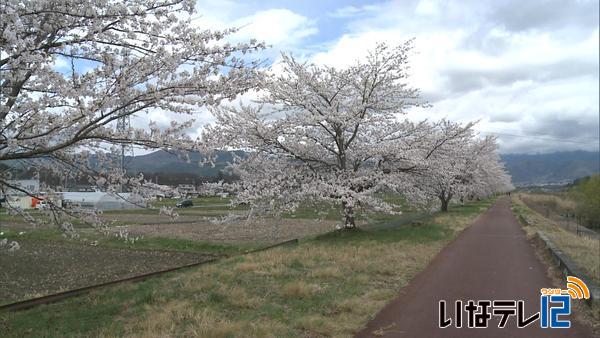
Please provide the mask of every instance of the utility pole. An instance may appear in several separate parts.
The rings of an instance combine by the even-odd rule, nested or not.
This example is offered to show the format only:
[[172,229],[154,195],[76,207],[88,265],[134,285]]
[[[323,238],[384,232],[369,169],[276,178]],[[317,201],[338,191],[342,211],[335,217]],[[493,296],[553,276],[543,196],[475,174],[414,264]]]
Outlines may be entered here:
[[[117,121],[117,126],[116,128],[117,132],[123,136],[123,138],[127,138],[131,132],[130,119],[130,115],[122,115]],[[133,155],[133,147],[130,145],[125,143],[121,143],[120,166],[120,170],[123,176],[126,172],[126,168],[125,159],[127,155]],[[120,192],[124,192],[124,187],[125,186],[121,185]]]

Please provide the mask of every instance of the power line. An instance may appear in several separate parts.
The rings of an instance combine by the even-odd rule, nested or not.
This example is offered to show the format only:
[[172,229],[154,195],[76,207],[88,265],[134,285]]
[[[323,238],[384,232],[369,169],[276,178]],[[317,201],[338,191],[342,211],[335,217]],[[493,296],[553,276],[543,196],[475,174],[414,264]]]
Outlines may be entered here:
[[495,132],[490,131],[480,130],[480,132],[501,136],[518,137],[522,138],[535,139],[547,141],[558,142],[568,143],[585,144],[589,144],[594,141],[599,141],[596,139],[588,139],[590,140],[586,142],[584,141],[580,141],[569,139],[565,139],[550,137],[543,137],[527,135],[521,135],[505,133]]
[[[544,134],[534,133],[528,133],[528,135],[524,135],[520,134],[522,130],[509,129],[501,128],[486,128],[489,130],[486,132],[491,132],[506,133],[509,135],[516,135],[526,137],[535,136],[533,137],[538,137],[538,136],[556,139],[559,140],[573,140],[585,142],[586,141],[597,141],[598,139],[599,138],[591,137],[574,137],[566,138],[552,137],[548,137]],[[519,134],[515,134],[515,133],[519,133]]]

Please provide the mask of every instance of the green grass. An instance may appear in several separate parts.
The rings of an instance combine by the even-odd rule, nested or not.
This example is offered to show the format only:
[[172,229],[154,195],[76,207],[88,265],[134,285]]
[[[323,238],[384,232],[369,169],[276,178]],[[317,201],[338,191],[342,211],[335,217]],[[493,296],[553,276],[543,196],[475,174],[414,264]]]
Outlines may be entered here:
[[246,252],[258,248],[260,245],[246,243],[234,244],[225,244],[200,241],[158,237],[146,237],[137,241],[133,244],[129,244],[116,238],[108,238],[100,242],[102,246],[110,247],[149,250],[167,250],[193,252],[198,252],[220,256],[224,255],[229,256]]
[[341,244],[345,245],[352,244],[359,244],[366,241],[375,241],[383,243],[400,241],[402,240],[414,243],[425,243],[431,241],[439,240],[447,236],[452,231],[439,224],[433,223],[428,218],[428,222],[417,226],[407,225],[399,226],[391,228],[359,228],[348,231],[340,231],[332,232],[316,237],[315,242],[324,243],[328,245],[334,245]]
[[[247,210],[249,207],[241,205],[232,207],[229,204],[232,198],[209,197],[193,198],[194,207],[177,209],[177,213],[181,216],[213,217],[225,215],[230,212]],[[113,225],[118,226],[143,223],[145,222],[111,220],[111,216],[159,215],[159,207],[166,206],[174,207],[182,199],[165,199],[161,201],[154,201],[150,203],[150,208],[108,210],[102,212],[103,217]],[[292,213],[285,213],[281,216],[289,219],[313,219],[336,220],[341,219],[341,209],[337,206],[331,205],[325,206],[321,203],[316,206],[309,203],[305,203]],[[376,195],[389,203],[396,205],[398,210],[402,210],[410,212],[415,212],[408,205],[403,197],[399,195],[390,193],[379,193]],[[367,220],[377,222],[396,219],[397,216],[380,213],[363,213],[358,210],[356,216],[358,222]],[[0,214],[0,222],[4,221],[9,222],[24,223],[24,220],[19,216],[11,216],[4,214]],[[46,215],[39,211],[35,210],[29,210],[31,215],[43,221],[48,221],[49,219]],[[80,228],[89,228],[89,225],[76,219],[72,221],[75,227]],[[169,223],[169,220],[164,220],[165,223]]]
[[234,255],[258,248],[260,245],[249,243],[229,244],[159,237],[144,237],[138,240],[134,243],[130,243],[110,235],[106,236],[92,230],[84,232],[80,231],[81,239],[71,239],[65,238],[60,230],[55,228],[42,228],[40,229],[27,230],[23,231],[8,229],[1,230],[5,233],[2,237],[4,237],[19,241],[19,238],[38,240],[47,240],[68,243],[74,245],[88,245],[92,241],[97,241],[99,246],[103,247],[128,249],[137,250],[165,250],[191,252],[195,252],[220,256],[229,256]]
[[18,312],[0,314],[0,324],[6,337],[43,336],[190,336],[223,337],[247,336],[251,337],[352,336],[405,285],[451,240],[491,203],[486,201],[421,218],[421,223],[414,224],[407,218],[384,227],[373,226],[353,231],[332,233],[301,241],[299,245],[283,247],[244,256],[237,256],[214,263],[134,284],[117,286],[63,302]]
[[[193,198],[192,199],[194,206],[203,205],[228,204],[232,201],[230,197],[224,198],[213,196],[209,197],[205,197]],[[150,203],[155,207],[170,206],[174,206],[180,201],[185,198],[179,199],[164,199],[161,201],[154,201]]]
[[[320,203],[317,205],[312,205],[309,203],[302,204],[301,206],[292,213],[287,213],[283,214],[283,218],[313,219],[338,220],[342,218],[342,211],[338,205]],[[396,211],[415,212],[408,204],[405,199],[405,198],[400,195],[392,193],[377,193],[376,196],[391,204],[396,206]],[[376,222],[397,219],[398,215],[393,215],[381,213],[365,213],[358,210],[356,213],[356,218],[358,222],[367,220]]]
[[5,237],[17,240],[20,238],[32,239],[41,240],[67,240],[62,236],[62,232],[58,229],[54,228],[40,228],[31,230],[31,229],[24,230],[4,229],[0,228],[0,231],[4,233],[4,235],[0,237]]
[[[3,329],[3,336],[39,337],[42,332],[42,336],[51,337],[79,336],[86,332],[90,333],[101,328],[107,328],[116,333],[120,325],[114,318],[120,315],[125,314],[133,316],[142,315],[144,304],[152,304],[152,296],[156,287],[160,287],[161,279],[150,279],[134,285],[126,285],[116,288],[108,288],[99,292],[94,292],[84,297],[72,298],[61,302],[58,308],[54,305],[36,307],[26,311],[30,316],[11,316],[9,324],[4,314],[0,316],[0,325]],[[71,312],[73,308],[80,308],[84,302],[90,302],[91,306],[81,309],[75,313]],[[50,328],[59,322],[61,327],[60,333]],[[19,333],[15,332],[12,328],[27,328]],[[129,302],[126,306],[130,309],[124,309],[123,299]],[[37,318],[35,321],[30,318]],[[131,290],[135,290],[132,295]],[[108,299],[103,298],[108,295]]]
[[[21,216],[17,215],[10,215],[6,213],[7,209],[0,209],[0,224],[2,224],[2,222],[25,222]],[[47,217],[38,211],[32,210],[28,210],[29,215],[30,214],[34,217],[45,217],[43,218]]]

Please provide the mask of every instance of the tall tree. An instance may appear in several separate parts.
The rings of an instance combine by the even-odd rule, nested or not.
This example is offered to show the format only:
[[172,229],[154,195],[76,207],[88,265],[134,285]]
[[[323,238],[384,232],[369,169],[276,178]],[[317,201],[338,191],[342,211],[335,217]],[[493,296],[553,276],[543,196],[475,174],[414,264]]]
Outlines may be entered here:
[[429,165],[427,169],[413,176],[413,187],[412,192],[419,192],[415,195],[409,194],[413,201],[425,206],[430,206],[434,200],[439,200],[440,211],[447,212],[451,200],[463,201],[471,198],[488,196],[493,193],[509,191],[513,189],[509,176],[500,160],[497,150],[498,146],[494,137],[476,138],[473,132],[469,132],[462,135],[462,136],[444,144],[434,155],[429,158]]
[[[417,89],[411,88],[407,82],[408,55],[412,45],[410,41],[394,48],[381,44],[371,51],[364,60],[344,69],[298,62],[292,56],[282,55],[282,75],[272,75],[265,83],[266,95],[259,100],[260,105],[215,108],[216,123],[206,128],[203,135],[205,142],[217,148],[245,149],[251,155],[234,165],[233,169],[243,180],[234,187],[237,191],[236,202],[249,203],[264,211],[294,210],[302,203],[312,202],[317,206],[324,202],[337,205],[343,213],[343,226],[348,229],[356,227],[356,209],[393,212],[393,207],[374,194],[383,189],[402,191],[406,185],[405,175],[423,169],[427,159],[444,143],[463,134],[471,126],[447,125],[443,123],[414,123],[402,118],[408,107],[420,105]],[[435,137],[429,137],[437,130],[444,130]]]
[[576,186],[571,190],[570,194],[572,198],[576,203],[576,213],[585,220],[587,226],[596,228],[600,227],[600,174],[593,174],[595,175],[578,180]]
[[[199,29],[193,24],[194,0],[110,0],[106,1],[30,0],[8,0],[1,3],[0,38],[0,162],[11,160],[25,160],[40,170],[73,171],[91,178],[91,182],[105,189],[130,182],[116,166],[97,163],[115,158],[103,155],[110,150],[116,152],[122,146],[136,146],[144,148],[185,149],[195,148],[195,143],[186,133],[200,107],[218,104],[222,99],[231,99],[255,85],[256,61],[246,62],[243,55],[264,47],[258,42],[231,44],[224,39],[237,29],[219,31]],[[152,125],[116,129],[118,122],[151,110],[157,110],[177,116],[168,128]],[[0,189],[16,188],[4,173],[0,178]],[[141,184],[144,180],[136,180],[135,184]]]

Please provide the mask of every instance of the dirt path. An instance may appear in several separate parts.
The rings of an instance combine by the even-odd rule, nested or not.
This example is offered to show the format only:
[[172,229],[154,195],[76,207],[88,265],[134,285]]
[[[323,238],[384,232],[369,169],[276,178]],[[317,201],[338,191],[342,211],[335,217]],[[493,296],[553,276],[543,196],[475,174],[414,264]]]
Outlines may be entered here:
[[525,301],[525,313],[527,317],[540,310],[540,288],[553,286],[546,274],[546,269],[537,258],[522,229],[510,210],[510,202],[508,198],[501,198],[470,227],[440,253],[425,270],[418,275],[410,284],[401,290],[400,294],[379,313],[357,337],[570,337],[592,337],[590,329],[575,321],[573,315],[569,316],[572,325],[570,329],[541,329],[539,320],[523,329],[517,328],[515,315],[509,318],[505,328],[497,328],[500,316],[492,316],[486,329],[467,328],[467,314],[463,311],[463,328],[455,328],[453,323],[449,328],[439,329],[439,300],[447,300],[447,317],[453,318],[455,300],[462,300],[464,304],[469,300],[517,300],[521,299]]

